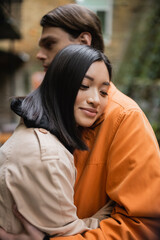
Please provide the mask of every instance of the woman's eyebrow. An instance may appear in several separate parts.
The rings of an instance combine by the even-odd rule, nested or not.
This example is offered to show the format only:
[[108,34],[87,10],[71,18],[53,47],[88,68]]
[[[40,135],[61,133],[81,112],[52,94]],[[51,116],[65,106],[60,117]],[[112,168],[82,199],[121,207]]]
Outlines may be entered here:
[[84,77],[92,81],[94,81],[94,78],[91,77],[87,75],[84,76]]
[[[85,75],[85,78],[90,79],[88,80],[94,81],[94,78],[90,77],[89,75]],[[110,86],[110,82],[106,81],[102,83],[103,85]]]

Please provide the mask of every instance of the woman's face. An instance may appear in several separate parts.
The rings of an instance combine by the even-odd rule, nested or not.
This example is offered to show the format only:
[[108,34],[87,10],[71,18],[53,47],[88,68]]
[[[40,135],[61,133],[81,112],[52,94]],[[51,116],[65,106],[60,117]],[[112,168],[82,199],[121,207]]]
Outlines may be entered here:
[[104,111],[107,104],[108,98],[108,91],[110,83],[109,82],[109,74],[106,66],[104,62],[102,61],[97,61],[93,63],[92,63],[85,75],[85,76],[82,82],[75,101],[74,108],[74,114],[76,123],[80,126],[84,127],[88,127],[92,126],[95,121],[101,116]]

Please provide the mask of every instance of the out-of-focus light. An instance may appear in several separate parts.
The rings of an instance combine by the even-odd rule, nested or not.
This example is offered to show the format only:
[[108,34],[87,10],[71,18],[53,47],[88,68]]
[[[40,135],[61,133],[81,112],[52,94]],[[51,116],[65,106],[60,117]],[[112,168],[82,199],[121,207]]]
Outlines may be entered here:
[[22,52],[18,54],[20,58],[21,58],[23,62],[25,62],[29,61],[30,57],[29,54],[25,53],[26,52]]
[[77,0],[77,3],[82,3],[86,0]]

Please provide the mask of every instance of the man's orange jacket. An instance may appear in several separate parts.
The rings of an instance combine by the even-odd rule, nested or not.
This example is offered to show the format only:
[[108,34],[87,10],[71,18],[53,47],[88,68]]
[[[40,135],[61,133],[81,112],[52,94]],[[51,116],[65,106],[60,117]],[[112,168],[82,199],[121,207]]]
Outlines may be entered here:
[[111,84],[108,103],[104,119],[101,118],[93,127],[85,131],[83,135],[91,151],[75,152],[75,162],[77,169],[77,178],[75,186],[75,203],[77,207],[77,213],[80,218],[90,217],[104,205],[110,199],[114,200],[116,204],[110,218],[101,221],[99,228],[85,232],[83,235],[78,234],[70,237],[62,237],[52,238],[55,240],[81,240],[85,239],[90,240],[160,240],[160,153],[158,144],[153,131],[143,112],[134,101],[117,90],[115,86]]

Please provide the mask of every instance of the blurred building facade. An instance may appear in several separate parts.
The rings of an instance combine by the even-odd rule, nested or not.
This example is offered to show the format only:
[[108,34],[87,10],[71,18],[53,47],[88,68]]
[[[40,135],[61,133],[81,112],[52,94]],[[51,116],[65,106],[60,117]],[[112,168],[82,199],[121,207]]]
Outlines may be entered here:
[[[65,0],[57,1],[46,0],[46,1],[41,0],[37,1],[27,0],[0,0],[0,65],[1,63],[0,72],[0,146],[10,135],[14,129],[17,124],[18,119],[15,115],[10,109],[10,99],[14,96],[24,96],[32,90],[32,86],[36,84],[35,82],[37,81],[44,75],[41,71],[38,75],[34,72],[38,72],[41,68],[37,61],[35,57],[38,47],[38,40],[40,36],[41,30],[39,23],[42,16],[51,9],[61,5],[74,2]],[[34,81],[35,76],[38,76],[38,80],[37,79]],[[32,79],[34,82],[32,85]]]
[[20,12],[22,0],[0,0],[0,42],[2,42],[2,47],[0,47],[0,131],[9,132],[4,128],[8,125],[5,126],[6,122],[11,123],[12,121],[12,116],[9,109],[8,101],[5,100],[15,93],[15,74],[18,70],[23,65],[24,61],[22,57],[15,50],[14,45],[14,41],[21,39],[20,26],[19,27],[20,17]]

